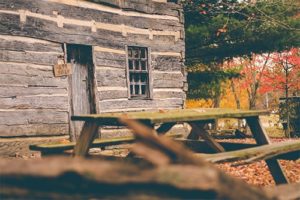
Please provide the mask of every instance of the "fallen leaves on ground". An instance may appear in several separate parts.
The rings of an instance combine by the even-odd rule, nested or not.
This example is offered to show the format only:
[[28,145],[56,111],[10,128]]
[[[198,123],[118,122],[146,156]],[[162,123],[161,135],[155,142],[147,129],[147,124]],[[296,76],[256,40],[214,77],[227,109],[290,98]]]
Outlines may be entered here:
[[[247,183],[259,186],[264,186],[275,185],[274,181],[264,160],[259,162],[253,163],[248,165],[234,166],[230,166],[234,163],[217,164],[218,167],[223,170],[227,173],[233,176],[241,179],[247,182]],[[300,160],[295,161],[279,160],[288,178],[291,183],[300,182]],[[231,139],[221,140],[227,142],[248,143],[255,143],[254,139],[247,138],[245,139]],[[272,143],[286,141],[289,139],[281,138],[272,139]]]

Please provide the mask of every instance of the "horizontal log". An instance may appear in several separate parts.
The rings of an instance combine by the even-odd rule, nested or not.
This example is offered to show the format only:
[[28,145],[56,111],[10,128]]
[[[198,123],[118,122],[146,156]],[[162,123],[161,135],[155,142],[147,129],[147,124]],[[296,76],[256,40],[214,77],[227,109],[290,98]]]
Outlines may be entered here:
[[128,93],[127,88],[124,90],[107,90],[103,91],[105,90],[98,91],[99,99],[100,100],[117,99],[126,98],[128,97]]
[[153,93],[153,97],[154,99],[171,98],[180,98],[185,99],[186,94],[185,93],[182,89],[164,88],[166,89],[155,89],[154,87]]
[[170,56],[152,55],[151,56],[151,61],[152,67],[154,70],[163,71],[177,71],[181,72],[184,66],[183,62],[182,64],[182,60],[180,57]]
[[[83,2],[78,3],[76,0],[69,1],[71,0],[65,1],[59,0],[41,1],[37,2],[33,0],[27,0],[21,1],[13,0],[9,2],[1,2],[1,8],[12,10],[29,10],[37,13],[49,15],[53,15],[53,11],[57,11],[57,13],[67,18],[81,19],[89,21],[93,20],[106,22],[113,23],[122,23],[137,27],[144,28],[142,25],[141,21],[148,21],[154,24],[159,20],[161,24],[166,24],[166,26],[179,26],[178,12],[174,11],[181,8],[177,4],[177,8],[172,8],[174,4],[163,4],[164,12],[167,10],[171,10],[176,14],[174,17],[157,13],[157,15],[154,13],[144,14],[137,10],[137,12],[128,11],[124,10],[120,7],[115,5],[109,6],[104,6],[103,3],[107,5],[113,1],[101,2],[97,2],[100,4],[96,4]],[[136,25],[133,21],[135,20],[141,24]],[[144,10],[147,6],[145,3],[143,7]],[[134,8],[138,8],[133,3]],[[149,1],[147,2],[151,4],[153,2]],[[155,10],[153,11],[157,12],[160,10]]]
[[179,10],[181,8],[180,5],[171,3],[161,3],[153,1],[141,0],[140,1],[132,0],[127,1],[125,0],[120,1],[116,0],[90,0],[88,1],[99,3],[106,4],[127,10],[131,10],[152,14],[156,14],[163,15],[161,14],[173,16],[178,16],[178,13],[174,10],[178,9]]
[[40,124],[33,124],[15,125],[17,124],[9,125],[0,125],[0,137],[4,137],[31,136],[52,136],[65,135],[69,133],[69,124],[51,124],[44,123]]
[[135,30],[128,30],[128,34],[122,32],[120,27],[115,31],[99,29],[95,30],[98,32],[92,32],[91,27],[83,26],[88,23],[82,23],[82,25],[64,24],[62,28],[58,27],[57,22],[47,20],[33,17],[26,17],[26,23],[20,23],[19,16],[5,13],[0,13],[0,17],[2,18],[2,25],[0,28],[1,33],[6,34],[20,36],[24,36],[48,40],[61,43],[72,43],[90,45],[98,45],[103,47],[107,47],[119,49],[124,49],[126,44],[151,47],[155,51],[171,51],[180,52],[184,51],[184,41],[181,39],[177,41],[179,37],[179,33],[159,32],[158,33],[154,32],[152,40],[151,33],[142,29],[141,31],[134,34]]
[[105,52],[101,51],[94,51],[93,55],[94,59],[95,65],[100,66],[113,67],[118,68],[125,69],[126,65],[126,59],[125,50],[125,46],[123,50],[124,52],[124,54],[114,53]]
[[29,63],[41,65],[52,65],[57,64],[59,55],[60,56],[64,54],[61,53],[43,52],[19,51],[13,51],[5,50],[1,50],[0,53],[0,61],[10,62]]
[[135,164],[132,162],[123,162],[116,160],[101,160],[97,159],[93,160],[74,159],[67,157],[50,157],[44,159],[28,161],[20,160],[0,160],[1,171],[0,172],[2,189],[0,194],[5,197],[14,198],[20,197],[25,198],[50,197],[58,199],[80,199],[84,198],[125,199],[141,199],[141,197],[149,199],[227,199],[231,200],[246,199],[274,199],[274,196],[266,193],[260,189],[249,185],[240,180],[232,178],[213,166],[208,164],[197,165],[187,164],[168,165],[157,167],[150,166],[146,163]]
[[163,72],[153,71],[152,75],[153,81],[153,88],[181,88],[183,87],[184,79],[183,75],[181,73],[177,73]]
[[46,110],[48,109],[36,109],[32,110],[0,110],[0,125],[14,125],[35,124],[39,124],[43,123],[48,124],[63,124],[68,123],[69,119],[68,114],[68,112],[61,111],[57,111],[52,109]]
[[3,86],[4,85],[0,86],[0,98],[4,98],[20,96],[37,95],[44,95],[63,94],[67,94],[67,88],[62,88],[44,87],[37,87],[19,86],[9,86],[11,85]]
[[257,161],[269,159],[284,154],[294,152],[298,152],[298,160],[300,157],[300,142],[298,141],[287,141],[289,142],[284,142],[265,145],[260,146],[241,150],[234,151],[215,154],[209,155],[198,155],[200,156],[211,162],[219,163],[222,162],[229,162],[240,161],[239,164],[249,164]]
[[17,85],[22,85],[30,87],[44,87],[63,88],[67,88],[68,86],[68,80],[66,77],[48,78],[36,76],[28,76],[18,75],[12,74],[14,75],[6,74],[0,74],[0,85],[12,85],[10,86]]
[[115,86],[122,87],[127,87],[126,82],[126,76],[125,67],[124,69],[120,69],[102,68],[97,68],[96,71],[96,77],[98,84],[99,87],[105,86],[109,86],[111,87]]
[[29,39],[25,37],[11,36],[0,35],[0,49],[4,50],[17,51],[27,51],[46,52],[52,52],[63,53],[62,45],[58,43],[49,42],[45,42],[41,40],[33,39]]
[[111,100],[99,101],[99,106],[101,111],[104,112],[111,112],[120,110],[133,109],[140,110],[145,108],[154,109],[165,109],[178,108],[182,108],[183,100],[179,98],[168,98],[170,99],[165,99],[145,100],[126,100],[128,99]]
[[0,109],[56,109],[61,110],[68,111],[69,105],[68,95],[48,95],[47,96],[43,95],[42,96],[38,95],[34,95],[32,96],[16,96],[8,98],[0,98]]
[[28,63],[24,63],[8,62],[0,62],[0,73],[3,74],[10,74],[28,76],[33,76],[50,77],[54,77],[53,70],[53,66],[40,65],[36,65]]

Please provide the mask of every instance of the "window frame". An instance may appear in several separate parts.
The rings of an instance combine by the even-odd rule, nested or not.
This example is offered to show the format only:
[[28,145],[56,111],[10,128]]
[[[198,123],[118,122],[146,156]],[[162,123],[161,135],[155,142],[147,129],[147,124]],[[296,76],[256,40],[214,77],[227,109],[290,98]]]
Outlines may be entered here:
[[[128,97],[129,100],[152,100],[153,98],[152,75],[151,56],[151,49],[150,47],[135,45],[127,45],[125,46],[126,50],[126,72]],[[130,85],[131,87],[130,78],[129,59],[129,51],[128,51],[130,47],[137,48],[145,48],[147,51],[147,59],[148,83],[147,82],[148,90],[146,96],[132,96],[131,94],[131,90]]]

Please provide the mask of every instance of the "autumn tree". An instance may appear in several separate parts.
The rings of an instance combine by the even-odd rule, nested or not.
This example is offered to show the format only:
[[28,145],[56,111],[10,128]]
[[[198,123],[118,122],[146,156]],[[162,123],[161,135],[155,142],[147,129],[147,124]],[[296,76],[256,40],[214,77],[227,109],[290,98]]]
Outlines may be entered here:
[[[225,75],[221,66],[223,62],[234,57],[251,56],[254,54],[260,54],[268,52],[281,51],[291,48],[293,46],[300,46],[299,41],[299,31],[300,23],[296,16],[299,10],[296,1],[286,0],[257,0],[255,4],[248,1],[226,0],[221,1],[217,0],[185,0],[185,14],[186,44],[186,63],[190,68],[200,63],[206,65],[205,70],[201,70],[196,73],[214,72],[215,77],[211,83],[206,80],[200,79],[198,75],[190,78],[198,77],[198,79],[189,79],[189,84],[192,86],[188,96],[192,98],[197,97],[201,99],[203,92],[196,95],[196,91],[203,91],[212,90],[213,97],[218,98],[217,94],[221,94],[220,86],[224,79],[217,80],[220,75]],[[252,108],[256,102],[252,100]],[[257,91],[254,86],[252,93]],[[227,73],[228,77],[232,77],[232,75]],[[213,87],[209,88],[210,84]]]

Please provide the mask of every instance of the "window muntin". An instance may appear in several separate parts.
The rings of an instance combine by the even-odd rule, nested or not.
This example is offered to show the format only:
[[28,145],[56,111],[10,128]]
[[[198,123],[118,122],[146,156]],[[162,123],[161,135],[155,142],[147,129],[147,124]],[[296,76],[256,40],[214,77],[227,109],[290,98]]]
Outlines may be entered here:
[[149,87],[149,74],[148,49],[144,47],[142,47],[128,46],[128,72],[129,88],[130,98],[149,98],[150,94]]

